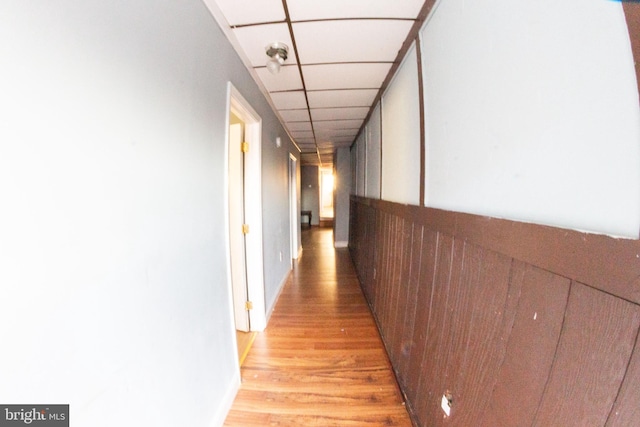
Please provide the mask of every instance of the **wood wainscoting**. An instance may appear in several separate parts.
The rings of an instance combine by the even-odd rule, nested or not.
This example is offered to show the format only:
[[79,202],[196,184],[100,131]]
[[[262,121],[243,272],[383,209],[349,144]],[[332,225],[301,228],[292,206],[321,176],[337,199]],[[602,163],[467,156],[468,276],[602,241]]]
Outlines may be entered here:
[[[640,350],[637,345],[640,325],[640,242],[555,228],[355,197],[351,200],[350,249],[362,287],[373,312],[415,425],[425,426],[623,426],[640,425]],[[444,415],[442,398],[446,394],[451,398],[450,417]]]

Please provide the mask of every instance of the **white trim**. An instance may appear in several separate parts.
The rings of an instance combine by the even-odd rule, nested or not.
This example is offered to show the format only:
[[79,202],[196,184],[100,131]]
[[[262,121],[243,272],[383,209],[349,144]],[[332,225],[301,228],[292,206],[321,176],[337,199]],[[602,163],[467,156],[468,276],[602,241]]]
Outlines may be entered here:
[[[290,241],[291,259],[299,259],[299,242],[298,242],[300,231],[299,199],[298,194],[298,159],[290,152],[287,164],[288,168],[289,205],[290,229]],[[290,259],[290,264],[292,268],[292,262]]]
[[234,374],[232,382],[227,389],[224,396],[221,401],[210,424],[211,427],[219,427],[223,426],[226,419],[241,385],[240,371],[238,369]]
[[348,246],[348,241],[335,241],[334,243],[334,247],[337,248],[347,248]]
[[[250,146],[249,151],[245,155],[246,168],[245,183],[245,221],[249,226],[250,230],[246,237],[247,280],[248,292],[248,298],[253,304],[253,309],[249,312],[250,318],[251,331],[263,331],[266,326],[265,296],[264,281],[262,229],[262,182],[261,178],[262,152],[261,148],[262,124],[261,118],[233,85],[229,81],[227,93],[228,104],[227,115],[232,111],[245,122],[245,138]],[[229,225],[228,212],[228,192],[229,184],[227,181],[225,187],[227,194],[225,194],[226,214],[227,264],[230,272],[230,260],[228,236]],[[228,159],[224,175],[228,177]],[[231,279],[229,275],[228,280],[229,289],[231,289]]]

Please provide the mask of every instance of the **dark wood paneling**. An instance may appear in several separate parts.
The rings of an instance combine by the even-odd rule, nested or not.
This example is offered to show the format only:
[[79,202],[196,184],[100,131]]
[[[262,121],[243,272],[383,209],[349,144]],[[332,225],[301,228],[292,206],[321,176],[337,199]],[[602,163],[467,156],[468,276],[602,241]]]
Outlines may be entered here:
[[463,314],[459,317],[467,324],[464,329],[452,322],[450,334],[454,334],[456,329],[468,330],[467,336],[461,336],[456,342],[449,355],[450,362],[447,366],[447,379],[452,378],[451,386],[447,385],[453,396],[452,419],[455,425],[464,426],[476,424],[488,405],[506,349],[507,342],[504,335],[503,323],[513,323],[513,317],[506,319],[504,314],[515,315],[513,311],[507,313],[506,309],[510,280],[511,260],[504,256],[466,243],[459,289],[460,298],[464,300],[464,304],[458,307]]
[[574,283],[571,290],[564,324],[556,357],[552,369],[551,376],[543,397],[534,425],[543,426],[555,425],[570,426],[600,426],[605,424],[622,383],[635,341],[640,321],[640,307],[580,284]]
[[418,390],[423,372],[423,360],[430,323],[434,288],[433,286],[435,275],[435,264],[438,257],[439,237],[437,233],[425,230],[423,234],[421,256],[418,258],[421,266],[421,271],[416,298],[416,314],[413,331],[408,331],[406,338],[410,340],[410,346],[409,359],[406,368],[406,372],[403,376],[406,387],[405,392],[409,399],[408,404],[411,410],[418,399]]
[[638,347],[638,339],[636,339],[636,346],[622,386],[620,392],[608,419],[606,427],[636,427],[640,422],[640,350]]
[[636,303],[640,302],[640,241],[579,232],[570,230],[448,211],[404,205],[378,200],[354,198],[358,203],[368,204],[378,211],[390,213],[402,217],[411,218],[417,223],[426,227],[528,263],[591,286]]
[[398,378],[402,385],[406,388],[408,382],[407,375],[408,366],[412,349],[414,345],[413,340],[414,327],[418,310],[421,312],[425,310],[422,304],[418,305],[418,291],[421,284],[421,271],[423,264],[421,259],[424,239],[424,231],[423,227],[414,227],[411,236],[411,258],[409,266],[409,275],[407,288],[404,318],[404,323],[401,336],[402,338],[400,352],[396,360],[396,369],[398,372]]
[[391,358],[399,363],[402,357],[402,352],[404,340],[405,317],[410,310],[414,310],[415,304],[409,309],[415,299],[415,294],[409,297],[412,253],[412,244],[413,224],[409,221],[403,221],[402,233],[400,240],[402,255],[401,263],[399,266],[398,279],[398,291],[395,298],[397,303],[392,314],[392,322],[394,326],[390,342],[390,350]]
[[423,348],[420,366],[421,371],[417,373],[418,382],[417,393],[411,405],[418,415],[421,423],[433,422],[434,416],[433,406],[439,395],[444,392],[443,388],[441,373],[446,363],[446,351],[443,346],[448,330],[447,315],[448,311],[450,288],[450,274],[455,261],[454,239],[450,237],[439,235],[430,300],[420,300],[429,303],[429,314],[426,327],[426,341]]
[[[640,324],[640,309],[637,304],[640,293],[640,246],[639,242],[548,227],[353,197],[350,250],[364,291],[370,304],[414,422],[421,426],[454,425],[458,426],[581,425],[614,425],[640,425],[640,349],[631,357]],[[445,391],[453,395],[452,416],[445,418],[439,404]]]
[[516,261],[512,270],[512,298],[517,300],[517,313],[509,339],[506,355],[496,379],[496,386],[493,392],[490,405],[479,425],[490,427],[500,426],[504,427],[530,425],[533,421],[547,381],[556,350],[565,311],[570,283],[567,279]]

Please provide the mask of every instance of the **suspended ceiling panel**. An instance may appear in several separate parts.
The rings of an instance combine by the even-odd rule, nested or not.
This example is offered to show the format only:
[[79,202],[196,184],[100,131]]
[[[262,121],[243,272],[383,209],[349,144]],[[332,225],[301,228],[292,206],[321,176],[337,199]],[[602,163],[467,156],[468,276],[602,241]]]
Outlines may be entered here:
[[290,15],[293,21],[312,20],[323,20],[345,18],[402,18],[415,19],[418,15],[423,5],[424,0],[324,0],[320,1],[300,0],[287,0]]
[[[323,21],[307,22],[293,25],[293,29],[302,64],[368,62],[393,62],[413,22],[404,20],[344,20],[340,21]],[[317,36],[322,33],[322,37]]]
[[309,109],[297,109],[293,110],[280,110],[280,114],[286,122],[302,122],[310,120],[309,113]]
[[369,111],[369,107],[343,107],[339,108],[334,108],[312,109],[311,114],[313,120],[330,120],[353,119],[364,119]]
[[361,127],[362,120],[342,120],[332,120],[318,121],[314,121],[314,127],[316,131],[320,131],[326,129],[352,129],[356,131]]
[[269,92],[287,91],[294,90],[299,90],[303,89],[302,82],[298,68],[295,66],[283,66],[280,71],[280,73],[276,75],[272,74],[266,68],[256,68],[255,71],[258,75],[262,83]]
[[[320,144],[323,152],[339,146],[350,145],[355,139],[373,103],[378,99],[381,88],[396,63],[402,60],[406,38],[414,39],[432,0],[325,0],[321,1],[299,0],[204,0],[278,115],[283,125],[305,155],[301,161],[319,163]],[[288,57],[277,75],[268,71],[266,65],[268,58],[265,48],[273,42],[285,43],[289,48]],[[322,154],[322,161],[332,162],[330,154]]]
[[307,94],[310,108],[350,107],[369,107],[374,100],[378,92],[378,89],[352,89],[350,90],[335,90],[313,91],[308,91]]
[[303,65],[302,69],[304,76],[307,90],[325,90],[348,89],[375,89],[380,87],[391,67],[391,63],[344,63],[342,64],[324,64],[307,66]]
[[291,132],[302,131],[312,132],[313,129],[310,120],[309,121],[303,122],[287,122],[287,126]]

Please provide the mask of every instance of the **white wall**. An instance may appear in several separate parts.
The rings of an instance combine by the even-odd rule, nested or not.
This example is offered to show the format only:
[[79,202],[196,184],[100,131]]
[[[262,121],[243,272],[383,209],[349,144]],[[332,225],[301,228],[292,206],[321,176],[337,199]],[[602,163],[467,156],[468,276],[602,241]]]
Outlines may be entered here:
[[384,94],[382,100],[382,183],[381,194],[383,199],[395,202],[416,205],[420,203],[420,122],[419,91],[416,50],[414,45],[409,51],[391,83]]
[[364,132],[359,134],[356,140],[355,146],[357,150],[357,168],[356,175],[357,173],[356,184],[356,194],[359,196],[365,196],[366,179],[366,175],[365,171],[367,167],[366,159],[367,159],[366,153],[367,147],[365,135]]
[[[9,0],[0,3],[0,122],[0,284],[2,291],[0,299],[0,401],[6,403],[70,403],[72,426],[208,426],[220,424],[239,381],[225,255],[224,175],[227,81],[231,80],[262,117],[265,136],[283,132],[261,94],[201,1],[193,0],[178,2],[69,0],[29,2]],[[264,208],[270,214],[279,214],[273,205],[287,205],[286,189],[274,192]],[[283,166],[273,164],[280,159],[270,147],[262,171],[286,170],[287,153],[282,156]],[[288,239],[270,235],[265,235],[265,247],[288,247]],[[281,281],[286,272],[275,269],[264,278],[268,288]],[[279,186],[279,178],[266,185]]]
[[365,197],[379,199],[380,197],[381,140],[381,110],[379,102],[372,113],[365,130],[367,147],[366,156],[366,163],[367,167],[365,171],[366,177],[366,182]]
[[351,170],[351,183],[350,194],[356,195],[357,191],[357,180],[358,158],[357,160],[358,154],[358,149],[357,144],[353,144],[350,148]]
[[[619,2],[582,0],[515,2],[507,0],[481,1],[448,0],[441,2],[422,33],[423,47],[427,137],[426,198],[427,206],[638,238],[640,215],[640,125],[637,88],[625,19]],[[389,137],[383,125],[385,143]]]

